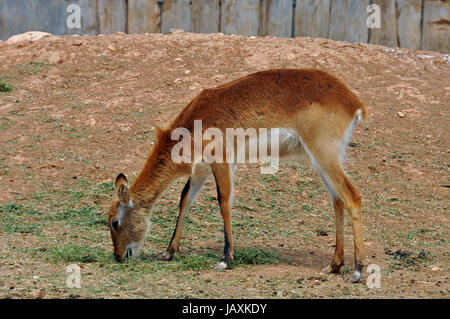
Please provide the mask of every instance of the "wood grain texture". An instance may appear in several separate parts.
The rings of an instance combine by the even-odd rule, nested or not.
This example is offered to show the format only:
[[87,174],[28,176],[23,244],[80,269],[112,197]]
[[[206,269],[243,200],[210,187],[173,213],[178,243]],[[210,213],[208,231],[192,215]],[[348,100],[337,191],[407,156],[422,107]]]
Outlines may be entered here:
[[260,14],[260,0],[249,0],[245,1],[239,0],[222,0],[221,15],[221,31],[226,34],[235,34],[247,36],[255,36],[259,34]]
[[156,33],[161,31],[161,14],[158,2],[158,0],[128,0],[127,15],[127,33],[136,33],[140,34],[147,33]]
[[413,49],[421,49],[421,40],[422,36],[421,23],[422,0],[396,0],[397,10],[397,18],[398,40],[398,46]]
[[0,0],[0,31],[1,39],[5,40],[13,35],[23,33],[29,31],[42,31],[54,34],[61,35],[66,33],[65,22],[66,14],[65,0],[55,0],[51,1],[45,0],[35,0],[31,2],[27,0]]
[[57,35],[61,35],[65,34],[66,28],[66,0],[54,0],[50,1],[46,0],[35,0],[30,3],[32,15],[31,20],[31,29],[34,31],[42,31],[51,33]]
[[328,28],[330,16],[330,8],[331,0],[298,0],[296,4],[295,25],[295,36],[300,36],[317,37],[326,38],[328,35]]
[[30,30],[31,26],[31,10],[25,8],[29,5],[27,0],[0,0],[0,34],[2,39],[6,40],[13,35],[25,32]]
[[264,0],[262,4],[262,22],[261,35],[266,36],[291,37],[292,33],[293,4],[293,0]]
[[220,16],[220,6],[219,4],[220,0],[193,0],[191,10],[191,20],[192,32],[201,33],[215,33],[219,32]]
[[335,40],[354,42],[367,43],[368,39],[369,30],[367,26],[367,19],[368,15],[366,9],[370,2],[369,0],[333,0],[331,3],[331,10],[329,32],[329,38]]
[[375,44],[384,45],[394,47],[398,46],[397,37],[397,27],[396,10],[396,6],[395,1],[391,0],[373,0],[373,4],[379,5],[381,12],[381,28],[372,28],[371,30],[370,43]]
[[190,0],[164,0],[162,6],[162,11],[161,32],[164,33],[170,32],[170,29],[176,28],[177,29],[182,29],[186,32],[191,32],[191,9]]
[[126,32],[126,5],[125,0],[97,0],[99,31],[99,33],[104,34],[112,34],[116,32]]
[[[187,32],[210,33],[220,32],[248,36],[256,35],[285,37],[296,36],[319,37],[345,41],[376,44],[413,49],[449,52],[450,17],[450,1],[446,0],[295,0],[297,7],[293,7],[294,0],[163,0],[162,5],[156,0],[0,0],[0,36],[3,41],[13,35],[33,30],[48,32],[58,35],[63,34],[95,35],[99,33],[110,34],[118,31],[132,33],[167,33],[173,28],[180,28]],[[367,19],[370,14],[366,10],[370,3],[377,4],[381,9],[381,28],[367,29]],[[81,28],[68,28],[66,20],[71,13],[66,11],[68,4],[78,4],[81,10]]]
[[450,31],[450,3],[447,1],[436,1],[425,0],[424,6],[423,25],[423,50],[428,50],[439,51],[445,53],[449,53],[450,51],[449,45]]

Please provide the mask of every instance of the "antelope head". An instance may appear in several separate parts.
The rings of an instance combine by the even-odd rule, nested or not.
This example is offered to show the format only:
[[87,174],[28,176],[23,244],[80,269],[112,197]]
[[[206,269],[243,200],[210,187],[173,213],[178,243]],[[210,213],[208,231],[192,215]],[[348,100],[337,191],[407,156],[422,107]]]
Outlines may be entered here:
[[120,262],[128,258],[137,256],[145,238],[148,226],[148,216],[145,209],[139,206],[137,202],[133,202],[132,195],[129,188],[128,181],[125,175],[121,173],[117,177],[115,181],[115,188],[118,199],[115,200],[109,210],[108,219],[108,224],[113,242],[115,259]]

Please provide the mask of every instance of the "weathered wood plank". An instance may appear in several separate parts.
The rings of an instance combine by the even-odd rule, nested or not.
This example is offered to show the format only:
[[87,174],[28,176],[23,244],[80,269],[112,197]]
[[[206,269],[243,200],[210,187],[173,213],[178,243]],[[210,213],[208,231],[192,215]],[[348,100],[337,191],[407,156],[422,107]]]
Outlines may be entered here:
[[421,23],[422,0],[396,0],[397,8],[397,17],[398,39],[398,46],[401,47],[413,49],[421,49],[421,36],[422,32]]
[[98,13],[99,33],[104,34],[112,34],[116,32],[126,32],[126,5],[125,0],[97,0],[98,8]]
[[293,4],[293,0],[264,0],[262,4],[262,18],[261,35],[265,36],[267,35],[271,36],[284,37],[291,37],[292,33]]
[[[72,35],[76,34],[81,35],[95,35],[99,33],[99,23],[97,17],[97,0],[67,0],[66,3],[67,6],[71,4],[76,4],[80,7],[81,13],[81,28],[69,28],[66,23],[66,34]],[[66,11],[66,19],[72,12],[67,13]]]
[[295,23],[295,36],[300,36],[317,37],[326,38],[328,35],[328,28],[330,16],[330,6],[331,0],[297,0],[296,4]]
[[127,24],[127,33],[156,33],[161,31],[161,14],[158,2],[158,0],[128,0]]
[[192,3],[191,14],[191,18],[192,32],[201,33],[215,33],[219,32],[220,16],[220,0],[193,0]]
[[424,6],[423,29],[423,50],[428,50],[439,51],[445,53],[450,53],[450,46],[449,42],[450,36],[450,3],[447,1],[435,1],[425,0]]
[[377,4],[380,8],[381,20],[381,28],[372,28],[371,30],[370,43],[394,47],[398,46],[397,37],[397,29],[396,6],[395,1],[391,0],[373,0],[373,4]]
[[22,33],[29,31],[43,31],[58,35],[65,34],[65,0],[55,0],[51,1],[45,0],[35,0],[31,2],[26,0],[0,0],[0,34],[2,40],[7,40],[11,35]]
[[221,32],[228,34],[237,34],[246,36],[259,35],[260,8],[260,0],[248,0],[244,1],[234,0],[222,0],[221,13]]
[[368,39],[369,30],[367,26],[367,18],[368,16],[366,10],[370,2],[369,0],[333,0],[331,3],[331,11],[329,31],[329,38],[335,40],[354,42],[367,43]]
[[13,35],[25,32],[30,31],[31,25],[31,16],[32,14],[31,9],[27,0],[0,0],[0,34],[2,40],[6,40]]
[[31,8],[32,15],[31,18],[30,25],[31,30],[36,31],[42,31],[51,33],[57,35],[61,35],[65,34],[66,12],[66,0],[54,0],[50,1],[46,0],[35,0],[28,4]]
[[190,0],[164,0],[162,6],[162,11],[161,32],[164,33],[170,32],[172,28],[182,29],[186,32],[191,32],[191,9]]

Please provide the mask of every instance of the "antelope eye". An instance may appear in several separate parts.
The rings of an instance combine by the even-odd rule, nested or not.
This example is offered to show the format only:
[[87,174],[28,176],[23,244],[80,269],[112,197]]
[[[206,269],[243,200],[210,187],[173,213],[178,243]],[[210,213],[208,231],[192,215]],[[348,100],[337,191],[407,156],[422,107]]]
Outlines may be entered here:
[[119,224],[119,219],[114,219],[111,223],[111,227],[117,232],[118,232]]

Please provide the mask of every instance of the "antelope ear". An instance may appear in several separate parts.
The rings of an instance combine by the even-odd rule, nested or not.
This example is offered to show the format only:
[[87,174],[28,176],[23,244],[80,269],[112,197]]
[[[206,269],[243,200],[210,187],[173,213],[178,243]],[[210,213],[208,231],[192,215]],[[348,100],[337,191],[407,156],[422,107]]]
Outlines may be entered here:
[[124,206],[128,205],[129,202],[131,198],[131,194],[128,187],[128,181],[125,175],[121,173],[116,177],[115,183],[115,187],[120,203]]

